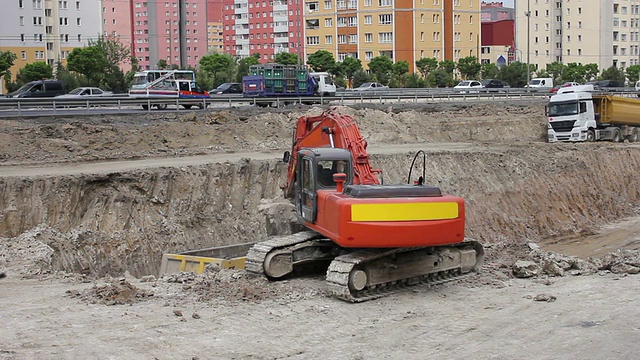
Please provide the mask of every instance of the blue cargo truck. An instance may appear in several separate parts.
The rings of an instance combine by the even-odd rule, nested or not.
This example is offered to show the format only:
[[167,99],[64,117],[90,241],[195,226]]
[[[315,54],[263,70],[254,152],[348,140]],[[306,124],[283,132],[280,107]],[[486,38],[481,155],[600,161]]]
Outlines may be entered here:
[[[302,97],[335,96],[336,91],[336,87],[330,74],[325,72],[311,72],[303,66],[274,64],[252,65],[249,70],[249,75],[243,77],[242,85],[244,97],[260,98],[282,98],[285,103],[293,101],[285,98]],[[255,103],[264,106],[272,105],[272,101],[260,101]]]

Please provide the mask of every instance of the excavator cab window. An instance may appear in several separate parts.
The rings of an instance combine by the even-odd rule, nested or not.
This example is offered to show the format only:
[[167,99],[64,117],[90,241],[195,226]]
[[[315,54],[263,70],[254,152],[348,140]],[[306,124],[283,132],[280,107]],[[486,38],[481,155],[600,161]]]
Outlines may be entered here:
[[321,187],[336,187],[336,184],[333,179],[333,175],[337,173],[342,173],[349,174],[348,170],[348,165],[347,161],[343,160],[322,160],[318,161],[317,168],[317,174],[318,182]]

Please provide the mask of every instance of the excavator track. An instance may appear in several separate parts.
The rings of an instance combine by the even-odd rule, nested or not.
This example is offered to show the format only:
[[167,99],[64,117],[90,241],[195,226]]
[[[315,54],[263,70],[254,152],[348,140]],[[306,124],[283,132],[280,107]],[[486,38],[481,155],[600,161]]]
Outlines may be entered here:
[[392,294],[413,285],[438,284],[458,279],[469,275],[474,271],[479,271],[484,259],[484,251],[482,245],[476,241],[467,240],[458,244],[425,248],[406,248],[357,250],[335,258],[330,265],[326,276],[328,288],[331,294],[342,300],[350,302],[363,302]]
[[277,237],[256,244],[247,252],[245,263],[245,270],[252,274],[265,276],[271,280],[280,279],[290,274],[299,266],[321,261],[330,261],[337,255],[334,251],[338,246],[334,243],[317,232],[309,231],[303,231],[292,235]]

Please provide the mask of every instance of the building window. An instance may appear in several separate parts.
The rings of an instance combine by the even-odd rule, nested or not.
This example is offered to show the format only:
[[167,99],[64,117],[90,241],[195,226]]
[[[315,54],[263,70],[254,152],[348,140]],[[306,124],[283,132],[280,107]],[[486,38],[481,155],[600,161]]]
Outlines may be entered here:
[[324,3],[324,8],[327,10],[332,9],[332,1],[330,0],[325,0]]
[[393,41],[393,33],[391,32],[382,32],[384,33],[379,33],[379,43],[392,43]]
[[309,45],[317,45],[320,43],[319,40],[319,36],[307,36],[306,39],[306,44]]
[[326,37],[325,35],[325,43],[328,44],[333,44],[332,36],[331,35],[327,35]]
[[379,6],[379,7],[383,7],[392,6],[392,0],[378,0]]
[[368,43],[372,43],[373,41],[373,34],[371,33],[365,33],[365,42]]
[[373,57],[373,52],[371,51],[366,51],[365,54],[365,59],[366,61],[370,61]]
[[347,42],[347,36],[345,35],[338,35],[338,44],[346,44]]
[[22,60],[26,60],[27,59],[26,52],[27,51],[21,51],[21,58]]
[[372,16],[370,15],[366,15],[364,18],[364,24],[368,25],[372,24]]
[[392,15],[390,14],[382,14],[384,15],[379,15],[379,24],[382,25],[388,25],[392,24]]

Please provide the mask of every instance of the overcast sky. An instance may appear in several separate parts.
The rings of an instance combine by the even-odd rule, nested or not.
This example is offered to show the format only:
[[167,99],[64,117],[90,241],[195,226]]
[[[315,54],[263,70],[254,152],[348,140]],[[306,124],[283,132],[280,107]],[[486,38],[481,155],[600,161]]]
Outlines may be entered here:
[[498,2],[502,1],[503,2],[503,6],[513,8],[514,6],[514,0],[490,0],[485,2]]

